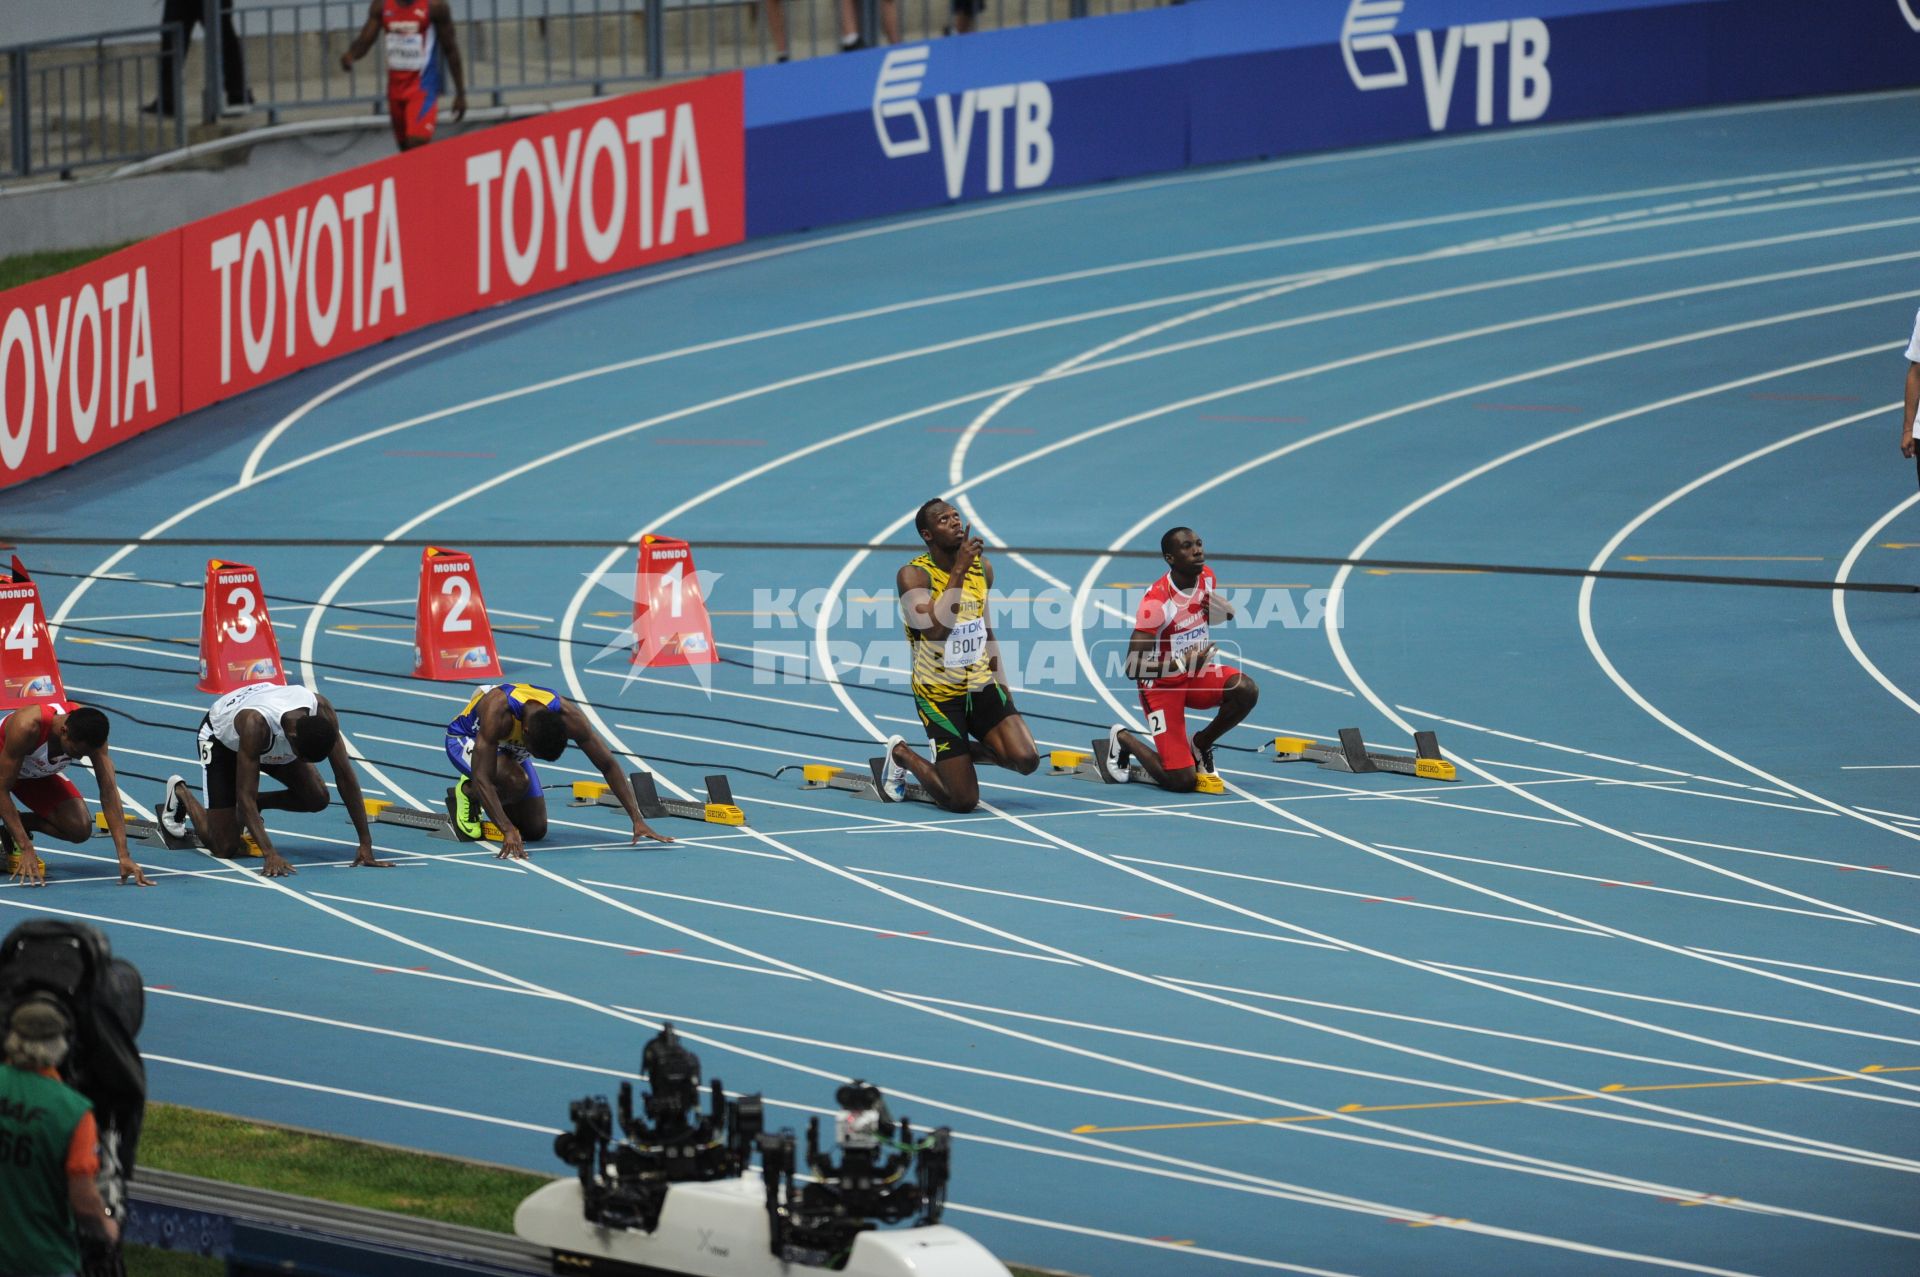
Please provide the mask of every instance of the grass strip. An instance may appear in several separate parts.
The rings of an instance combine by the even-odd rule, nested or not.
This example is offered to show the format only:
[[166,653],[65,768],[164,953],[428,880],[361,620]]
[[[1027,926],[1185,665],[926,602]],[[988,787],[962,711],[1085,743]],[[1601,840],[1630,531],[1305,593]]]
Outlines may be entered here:
[[101,248],[58,250],[29,253],[0,258],[0,291],[48,277],[87,263],[128,246],[126,243]]

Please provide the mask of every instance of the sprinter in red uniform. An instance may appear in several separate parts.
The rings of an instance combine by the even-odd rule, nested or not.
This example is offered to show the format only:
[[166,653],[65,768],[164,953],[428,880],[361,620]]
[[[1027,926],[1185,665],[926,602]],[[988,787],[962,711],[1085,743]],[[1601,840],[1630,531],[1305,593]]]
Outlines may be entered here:
[[[1104,778],[1119,784],[1131,779],[1129,761],[1137,759],[1153,782],[1173,792],[1194,792],[1200,775],[1215,775],[1214,746],[1220,736],[1245,719],[1258,701],[1258,688],[1244,672],[1217,660],[1209,626],[1232,619],[1235,609],[1215,592],[1215,581],[1198,535],[1185,526],[1167,530],[1160,543],[1169,571],[1147,591],[1138,611],[1126,661],[1128,673],[1137,680],[1152,743],[1118,724],[1110,730]],[[1185,716],[1189,709],[1218,709],[1215,719],[1189,737]]]
[[390,118],[397,146],[403,151],[426,144],[433,137],[443,79],[442,64],[451,75],[455,91],[452,110],[455,122],[463,120],[466,110],[463,67],[447,0],[371,0],[367,21],[340,61],[346,70],[367,53],[384,29]]

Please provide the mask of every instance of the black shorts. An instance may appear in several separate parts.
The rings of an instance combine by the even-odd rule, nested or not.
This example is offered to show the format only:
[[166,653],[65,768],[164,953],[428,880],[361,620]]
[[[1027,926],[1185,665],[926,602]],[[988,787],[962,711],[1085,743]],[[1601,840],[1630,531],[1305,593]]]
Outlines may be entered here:
[[981,740],[1001,722],[1017,713],[1010,694],[999,683],[994,682],[976,690],[946,698],[930,699],[920,693],[915,693],[916,708],[935,752],[935,763],[947,757],[968,755],[967,738]]
[[985,7],[985,0],[952,0],[952,11],[957,14],[978,15]]
[[[237,807],[237,753],[227,747],[212,735],[210,724],[203,722],[198,743],[203,776],[203,801],[208,810],[229,810]],[[260,771],[292,789],[301,768],[312,766],[299,760],[282,764],[261,764]]]

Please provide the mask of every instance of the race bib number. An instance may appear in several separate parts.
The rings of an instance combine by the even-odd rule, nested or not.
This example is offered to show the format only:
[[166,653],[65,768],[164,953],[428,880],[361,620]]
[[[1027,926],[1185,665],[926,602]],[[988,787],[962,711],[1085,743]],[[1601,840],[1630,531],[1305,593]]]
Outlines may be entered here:
[[1176,658],[1184,656],[1187,652],[1206,645],[1210,638],[1209,629],[1205,624],[1187,630],[1172,632],[1169,637],[1170,653]]
[[385,38],[385,52],[388,69],[394,71],[419,71],[425,68],[427,61],[426,36],[422,32],[405,33],[389,32]]
[[984,656],[986,640],[986,622],[984,617],[977,617],[957,624],[950,632],[947,638],[944,653],[944,666],[949,669],[964,669],[974,664]]
[[199,761],[203,769],[211,766],[213,758],[213,738],[209,735],[201,735],[198,740]]

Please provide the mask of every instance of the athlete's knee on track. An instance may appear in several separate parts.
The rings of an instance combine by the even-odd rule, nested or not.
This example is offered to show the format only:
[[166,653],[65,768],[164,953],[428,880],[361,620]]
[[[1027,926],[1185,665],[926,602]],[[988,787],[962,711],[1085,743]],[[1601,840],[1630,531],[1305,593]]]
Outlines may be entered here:
[[1161,787],[1171,792],[1186,793],[1195,791],[1197,784],[1197,770],[1194,766],[1167,771],[1167,778]]
[[1031,775],[1038,769],[1040,760],[1036,751],[1030,748],[1014,752],[1003,760],[1005,767],[1022,775]]
[[544,839],[548,832],[548,818],[542,813],[516,819],[515,823],[521,834],[523,840],[527,842],[536,842]]
[[292,791],[293,811],[305,813],[315,813],[323,811],[329,806],[330,798],[323,784],[310,789],[302,788]]

